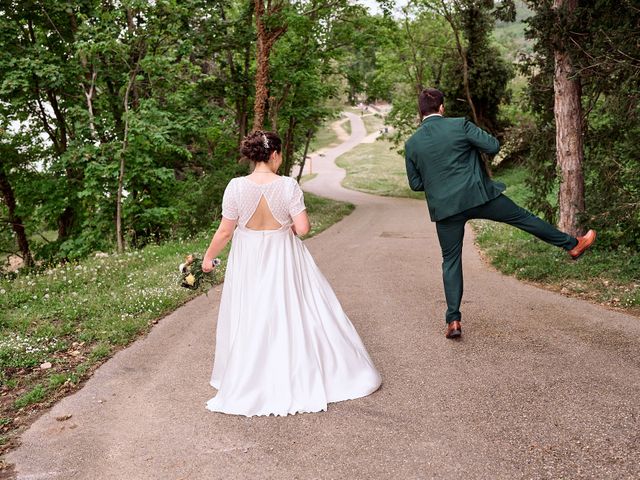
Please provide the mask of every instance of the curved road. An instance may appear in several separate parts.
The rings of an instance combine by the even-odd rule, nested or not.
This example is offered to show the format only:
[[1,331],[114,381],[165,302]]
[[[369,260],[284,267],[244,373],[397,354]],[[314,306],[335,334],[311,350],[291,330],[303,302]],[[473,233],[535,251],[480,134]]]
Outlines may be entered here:
[[[465,251],[464,338],[457,343],[443,338],[443,300],[438,243],[423,201],[381,198],[341,189],[339,182],[344,174],[333,166],[333,159],[362,140],[365,134],[360,118],[352,114],[352,139],[313,161],[317,177],[304,185],[307,190],[357,203],[355,213],[307,243],[361,335],[383,377],[383,388],[369,397],[330,405],[328,412],[276,418],[248,418],[214,414],[204,409],[204,402],[215,393],[208,385],[212,358],[219,289],[212,295],[199,297],[162,320],[149,335],[118,354],[99,369],[82,390],[66,398],[41,417],[22,437],[22,446],[8,456],[21,479],[237,479],[248,478],[301,479],[438,478],[455,479],[580,478],[615,479],[640,478],[640,323],[636,318],[532,287],[497,273],[482,263],[468,236]],[[68,421],[55,421],[56,417],[72,414]]]

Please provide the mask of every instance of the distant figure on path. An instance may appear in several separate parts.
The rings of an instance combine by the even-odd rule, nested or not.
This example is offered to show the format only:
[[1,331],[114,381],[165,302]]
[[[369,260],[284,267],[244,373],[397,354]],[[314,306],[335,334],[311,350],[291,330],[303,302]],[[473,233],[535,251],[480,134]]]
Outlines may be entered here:
[[281,415],[326,410],[328,403],[367,396],[379,388],[381,379],[355,329],[343,310],[331,287],[298,236],[306,234],[310,228],[302,191],[295,179],[275,174],[282,163],[281,140],[275,133],[258,131],[246,136],[241,147],[242,154],[256,164],[251,175],[232,179],[226,187],[222,207],[222,220],[203,259],[203,270],[211,271],[213,260],[233,236],[218,316],[215,358],[210,384],[219,391],[207,404],[208,410],[239,415]]
[[445,335],[448,339],[461,337],[461,315],[460,308],[463,291],[462,264],[461,260],[465,223],[471,219],[487,219],[506,223],[532,234],[546,242],[566,250],[573,259],[580,257],[595,241],[596,232],[590,229],[584,236],[576,238],[560,231],[516,204],[502,193],[506,188],[504,184],[491,181],[483,167],[480,153],[496,154],[500,148],[498,140],[472,123],[463,118],[444,118],[444,95],[438,89],[430,88],[419,93],[418,104],[423,120],[418,130],[405,142],[405,161],[410,188],[414,191],[424,191],[431,220],[436,223],[437,233],[443,256],[442,270],[447,309],[445,316],[446,326]]

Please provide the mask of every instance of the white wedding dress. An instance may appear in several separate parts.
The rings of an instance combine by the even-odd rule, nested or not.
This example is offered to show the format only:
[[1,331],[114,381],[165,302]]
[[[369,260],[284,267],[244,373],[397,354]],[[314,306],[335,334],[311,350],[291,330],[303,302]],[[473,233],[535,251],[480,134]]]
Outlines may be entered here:
[[[305,209],[302,190],[293,178],[283,177],[261,186],[244,176],[231,180],[225,191],[223,202],[223,217],[239,222],[232,240],[218,317],[215,358],[210,384],[219,391],[205,406],[212,411],[249,416],[325,411],[328,403],[366,396],[379,389],[381,379],[355,329],[344,312],[332,289],[301,240],[291,231],[292,219]],[[272,216],[282,227],[276,230],[252,230],[246,227],[263,196]]]

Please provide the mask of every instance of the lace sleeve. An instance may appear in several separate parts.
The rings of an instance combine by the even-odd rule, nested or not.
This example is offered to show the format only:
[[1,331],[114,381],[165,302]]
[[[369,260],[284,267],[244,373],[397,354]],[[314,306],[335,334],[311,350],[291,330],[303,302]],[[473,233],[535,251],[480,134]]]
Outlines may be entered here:
[[233,181],[231,181],[225,189],[222,202],[222,216],[230,220],[237,220],[239,216],[238,208],[236,199],[234,194],[235,190],[233,187]]
[[306,209],[304,201],[304,195],[302,190],[297,182],[293,180],[294,185],[293,188],[293,192],[290,203],[289,212],[292,218],[301,213]]

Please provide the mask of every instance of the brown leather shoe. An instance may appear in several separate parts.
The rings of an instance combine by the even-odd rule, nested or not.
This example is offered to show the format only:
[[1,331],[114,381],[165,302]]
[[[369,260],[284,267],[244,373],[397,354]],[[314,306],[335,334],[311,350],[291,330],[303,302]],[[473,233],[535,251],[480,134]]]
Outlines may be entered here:
[[596,237],[596,230],[589,230],[585,235],[577,238],[578,242],[576,246],[572,249],[568,251],[569,255],[575,260],[579,258],[595,241]]
[[456,320],[447,324],[446,332],[445,334],[446,338],[450,339],[459,338],[461,335],[461,325],[460,321]]

